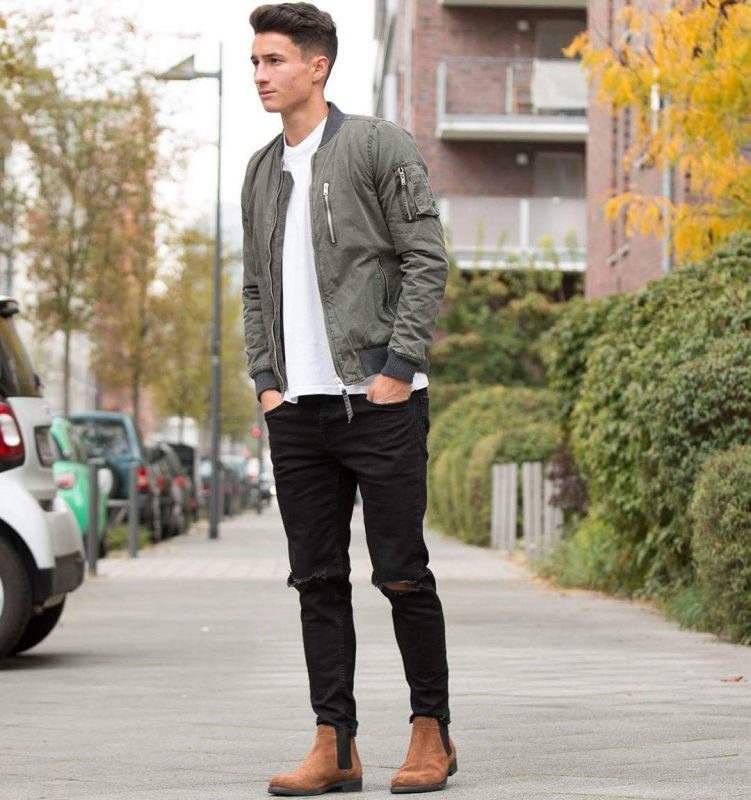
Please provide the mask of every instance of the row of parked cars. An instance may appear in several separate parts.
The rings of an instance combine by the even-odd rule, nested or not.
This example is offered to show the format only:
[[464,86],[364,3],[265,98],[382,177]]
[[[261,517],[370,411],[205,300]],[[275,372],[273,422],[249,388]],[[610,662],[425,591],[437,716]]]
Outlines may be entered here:
[[[68,595],[82,583],[84,576],[84,546],[89,527],[89,463],[94,458],[99,465],[96,527],[100,554],[106,554],[106,527],[126,520],[131,466],[135,464],[140,522],[150,528],[154,540],[184,532],[207,500],[211,461],[200,462],[197,450],[189,445],[159,441],[145,446],[131,416],[114,412],[89,412],[51,419],[41,394],[41,383],[12,322],[19,309],[14,299],[0,296],[0,658],[22,652],[41,642],[52,631],[60,618]],[[248,461],[229,458],[221,462],[222,511],[228,515],[270,500],[272,489],[268,476],[252,475]]]
[[[269,504],[275,491],[271,473],[258,470],[257,459],[251,459],[246,456],[225,454],[221,456],[219,463],[220,475],[220,512],[226,516],[231,516],[248,509],[255,509],[259,514],[265,505]],[[205,458],[201,460],[200,469],[203,501],[208,505],[212,468],[211,459]]]
[[[150,445],[144,445],[138,428],[130,415],[119,412],[94,411],[71,414],[69,421],[64,421],[67,439],[76,443],[75,451],[83,454],[83,465],[93,457],[111,474],[108,496],[111,521],[116,523],[125,519],[127,513],[131,467],[135,466],[140,522],[151,529],[154,540],[185,533],[190,521],[198,518],[200,497],[197,487],[197,449],[189,445],[157,441]],[[58,479],[58,485],[66,492],[65,486]]]

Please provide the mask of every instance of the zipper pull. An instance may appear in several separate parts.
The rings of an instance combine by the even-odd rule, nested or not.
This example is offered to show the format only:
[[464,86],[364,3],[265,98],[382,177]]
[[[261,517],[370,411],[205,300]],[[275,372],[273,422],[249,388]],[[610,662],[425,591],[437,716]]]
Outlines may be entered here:
[[341,379],[336,375],[335,380],[336,384],[342,394],[347,414],[347,423],[349,424],[354,416],[350,399],[345,386]]

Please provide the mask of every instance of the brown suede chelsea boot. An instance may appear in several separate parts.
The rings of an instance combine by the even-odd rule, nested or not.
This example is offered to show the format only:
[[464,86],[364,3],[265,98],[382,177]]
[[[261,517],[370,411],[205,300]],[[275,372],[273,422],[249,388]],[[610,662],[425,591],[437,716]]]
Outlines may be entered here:
[[412,735],[406,760],[400,769],[394,776],[391,783],[391,793],[415,793],[441,790],[445,788],[448,776],[455,774],[457,770],[457,762],[456,749],[448,734],[448,727],[434,718],[417,716],[412,723]]
[[313,796],[332,791],[351,792],[362,790],[362,766],[356,749],[355,738],[346,732],[327,725],[318,725],[316,737],[312,749],[306,758],[292,773],[276,776],[271,779],[268,789],[269,794],[288,796]]

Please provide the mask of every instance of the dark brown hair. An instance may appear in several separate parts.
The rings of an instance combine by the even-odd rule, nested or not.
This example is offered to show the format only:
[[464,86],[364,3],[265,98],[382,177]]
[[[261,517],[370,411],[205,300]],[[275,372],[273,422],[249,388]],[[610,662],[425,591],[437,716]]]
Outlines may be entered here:
[[327,80],[331,72],[337,55],[338,45],[336,26],[330,14],[309,3],[299,2],[295,3],[265,4],[258,7],[251,12],[249,20],[255,33],[279,33],[287,35],[292,41],[306,56],[319,53],[326,56],[329,60]]

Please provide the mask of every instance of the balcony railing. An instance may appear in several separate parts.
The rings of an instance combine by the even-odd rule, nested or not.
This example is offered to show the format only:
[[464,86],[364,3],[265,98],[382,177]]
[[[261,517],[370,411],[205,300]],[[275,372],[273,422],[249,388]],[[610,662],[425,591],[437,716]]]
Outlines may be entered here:
[[440,4],[451,7],[466,7],[470,6],[475,7],[479,6],[486,7],[515,7],[528,8],[532,7],[553,8],[587,8],[586,0],[439,0]]
[[528,267],[544,269],[556,268],[571,272],[584,271],[586,263],[585,249],[586,235],[586,200],[582,198],[453,197],[442,200],[442,215],[450,247],[460,268],[511,268]]
[[585,141],[587,133],[587,85],[578,61],[559,59],[511,59],[491,57],[460,56],[444,58],[437,68],[437,136],[444,139],[522,140],[529,141]]

